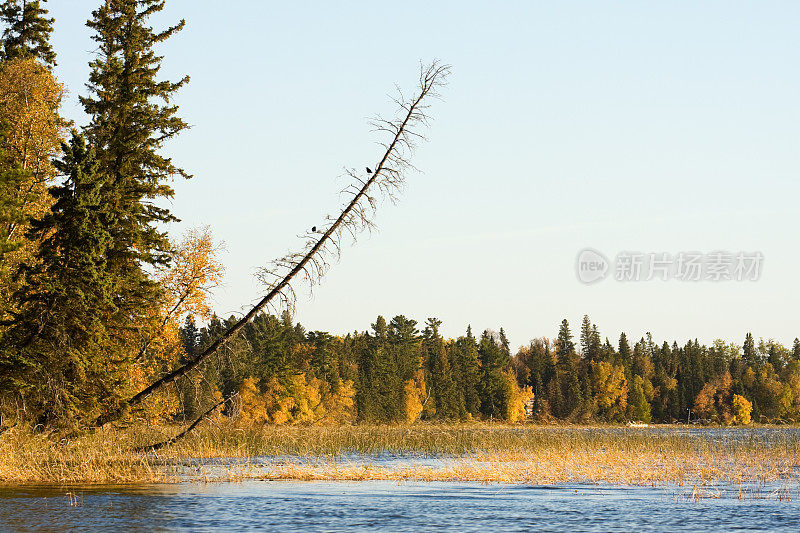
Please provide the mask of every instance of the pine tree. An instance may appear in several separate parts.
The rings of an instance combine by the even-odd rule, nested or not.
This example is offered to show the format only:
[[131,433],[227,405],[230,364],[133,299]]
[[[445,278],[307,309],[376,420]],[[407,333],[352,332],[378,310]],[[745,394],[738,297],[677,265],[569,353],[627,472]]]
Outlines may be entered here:
[[392,406],[394,419],[413,423],[419,413],[413,410],[421,407],[421,402],[425,400],[419,397],[425,384],[422,368],[422,358],[416,321],[409,319],[402,315],[397,315],[390,321],[388,333],[388,357],[392,360],[396,370],[391,378],[398,390],[394,391],[393,397],[396,404]]
[[14,346],[12,359],[3,361],[10,367],[0,374],[19,378],[14,383],[23,395],[28,395],[27,403],[44,422],[69,420],[94,411],[102,404],[108,405],[119,392],[123,370],[108,362],[106,352],[108,348],[104,317],[115,311],[106,274],[106,254],[111,241],[107,228],[113,216],[102,202],[101,189],[105,181],[93,151],[78,134],[74,134],[70,143],[63,146],[64,158],[55,165],[67,178],[64,184],[50,189],[56,201],[50,214],[33,223],[32,233],[42,241],[33,266],[25,266],[28,282],[15,298],[22,303],[22,312],[9,332],[10,343]]
[[[558,407],[554,412],[558,416],[563,418],[572,415],[583,405],[583,389],[579,376],[579,363],[568,322],[565,318],[560,326],[557,338],[557,371],[562,388],[560,401]],[[588,326],[586,340],[588,347],[590,336]]]
[[478,348],[476,340],[472,333],[471,326],[468,326],[466,336],[458,337],[455,347],[455,360],[458,368],[457,377],[457,388],[461,395],[461,401],[464,411],[463,416],[478,417],[480,410],[480,397],[479,393],[480,381],[480,366]]
[[358,360],[358,374],[355,400],[359,419],[367,421],[377,421],[386,420],[384,409],[386,403],[381,391],[381,370],[380,360],[387,355],[387,328],[386,321],[382,316],[378,316],[376,322],[372,325],[373,335],[367,335],[366,344],[361,348]]
[[334,337],[326,332],[315,331],[307,333],[307,342],[313,346],[313,354],[311,358],[310,365],[311,375],[328,383],[334,393],[338,391],[340,380],[339,369],[334,346]]
[[792,356],[794,360],[800,360],[800,339],[796,338],[794,340],[793,347]]
[[548,387],[556,372],[552,354],[551,354],[549,341],[546,339],[534,339],[530,344],[529,348],[530,354],[527,362],[529,367],[529,384],[534,392],[535,412],[543,417],[553,412],[553,405],[552,401],[548,401]]
[[197,327],[194,315],[188,315],[185,319],[184,325],[180,331],[181,340],[184,350],[184,361],[193,358],[197,352],[200,340],[200,332]]
[[563,319],[558,332],[556,349],[557,351],[557,357],[559,360],[562,358],[572,354],[575,352],[575,346],[572,340],[572,336],[567,319]]
[[9,60],[20,58],[32,57],[51,67],[56,65],[56,55],[50,44],[50,36],[53,30],[54,18],[47,18],[48,10],[40,5],[48,0],[8,0],[0,6],[0,15],[6,28],[3,34],[3,60]]
[[457,419],[460,415],[458,398],[453,377],[452,367],[449,360],[447,347],[444,340],[439,333],[439,327],[442,322],[435,318],[429,318],[426,323],[426,327],[423,332],[422,345],[423,355],[430,384],[436,412],[436,417],[442,419]]
[[389,322],[388,341],[391,348],[392,356],[396,362],[400,378],[405,381],[414,377],[416,373],[421,367],[418,331],[416,327],[417,322],[402,315],[397,315]]
[[584,359],[589,360],[593,359],[592,348],[592,325],[588,315],[584,315],[581,327],[580,339],[581,347],[581,355]]
[[162,146],[188,126],[177,114],[178,108],[171,102],[175,94],[188,80],[188,76],[174,83],[157,79],[162,60],[152,49],[185,27],[183,21],[159,33],[148,26],[148,18],[164,9],[164,0],[105,0],[87,24],[95,33],[93,38],[99,45],[98,57],[92,61],[88,88],[91,95],[79,98],[91,120],[85,131],[98,150],[98,158],[108,179],[103,189],[104,200],[117,216],[116,224],[109,227],[112,237],[112,245],[108,253],[108,269],[114,283],[115,297],[121,311],[117,316],[120,331],[142,320],[142,312],[158,300],[159,288],[146,274],[145,265],[166,265],[170,258],[170,245],[165,233],[157,225],[177,220],[169,211],[154,200],[173,197],[173,189],[166,183],[174,176],[190,177],[161,152]]
[[630,346],[628,342],[626,334],[622,332],[619,339],[618,348],[618,362],[624,366],[626,370],[626,375],[629,372],[632,364],[632,355]]
[[743,347],[742,357],[745,363],[755,369],[759,366],[760,362],[759,357],[752,334],[749,331],[746,335]]
[[486,330],[481,337],[478,350],[481,366],[480,394],[481,402],[481,411],[486,417],[501,418],[505,411],[506,403],[509,399],[506,395],[506,381],[503,372],[508,366],[510,361],[510,355],[499,336]]
[[784,359],[781,352],[782,346],[780,350],[774,341],[769,341],[767,348],[767,361],[771,364],[775,371],[779,372],[783,369],[784,363]]

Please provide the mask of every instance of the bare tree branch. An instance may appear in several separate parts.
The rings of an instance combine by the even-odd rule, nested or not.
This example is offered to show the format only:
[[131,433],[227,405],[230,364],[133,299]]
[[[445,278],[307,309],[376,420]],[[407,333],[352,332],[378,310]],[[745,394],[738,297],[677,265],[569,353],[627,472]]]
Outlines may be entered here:
[[261,311],[277,298],[281,305],[291,307],[296,299],[293,283],[298,275],[308,283],[311,288],[319,282],[330,266],[330,262],[339,259],[342,238],[347,234],[354,238],[360,233],[374,227],[373,220],[378,196],[394,198],[403,185],[405,173],[414,168],[409,161],[417,142],[425,137],[413,128],[427,126],[429,101],[439,96],[437,91],[446,84],[451,67],[435,61],[428,66],[421,66],[418,88],[413,99],[406,99],[399,90],[395,101],[399,107],[393,120],[377,118],[371,122],[376,131],[389,133],[392,137],[384,144],[385,151],[374,167],[374,172],[363,179],[355,170],[349,169],[346,173],[360,186],[351,199],[342,208],[337,217],[328,217],[326,224],[316,231],[305,235],[305,244],[300,251],[288,254],[274,261],[271,265],[260,270],[259,278],[266,285],[267,293],[256,305],[197,356],[159,379],[117,407],[103,414],[94,421],[97,426],[119,419],[129,409],[140,404],[153,393],[191,371],[216,352]]

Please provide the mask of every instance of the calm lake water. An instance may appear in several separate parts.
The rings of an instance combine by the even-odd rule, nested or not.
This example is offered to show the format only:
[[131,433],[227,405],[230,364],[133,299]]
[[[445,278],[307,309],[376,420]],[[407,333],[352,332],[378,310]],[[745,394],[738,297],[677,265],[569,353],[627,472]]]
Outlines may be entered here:
[[[185,483],[130,486],[0,487],[0,531],[89,531],[106,530],[129,531],[229,531],[233,530],[332,531],[438,531],[449,529],[460,531],[723,531],[767,530],[800,531],[800,490],[794,486],[787,499],[778,500],[780,486],[761,486],[748,499],[738,500],[736,488],[721,486],[708,488],[720,497],[693,500],[691,487],[632,487],[573,483],[553,486],[437,482],[432,483],[376,481],[350,482],[247,481],[239,483]],[[800,434],[797,429],[707,429],[679,428],[630,430],[626,429],[573,429],[568,431],[639,432],[652,435],[677,434],[699,436],[712,442],[745,439],[771,440],[796,439]],[[386,454],[368,457],[350,456],[342,459],[368,462],[385,466],[416,464],[430,466],[443,459],[434,457],[402,457]],[[252,464],[266,464],[284,458],[252,458]]]
[[74,487],[68,497],[65,489],[33,488],[0,491],[0,526],[5,531],[84,531],[107,530],[130,531],[223,531],[255,529],[293,531],[430,531],[448,529],[463,531],[687,531],[800,530],[800,505],[795,501],[717,499],[690,501],[671,490],[635,487],[601,487],[590,485],[536,486],[462,483],[328,482],[292,482],[256,481],[240,483],[184,484],[129,487]]

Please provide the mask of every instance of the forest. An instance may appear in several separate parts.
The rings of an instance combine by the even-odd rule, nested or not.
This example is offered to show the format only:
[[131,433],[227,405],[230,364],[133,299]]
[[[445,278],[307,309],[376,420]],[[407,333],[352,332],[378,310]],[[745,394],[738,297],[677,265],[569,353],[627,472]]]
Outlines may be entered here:
[[[91,14],[87,23],[97,47],[81,103],[89,121],[79,126],[61,115],[68,89],[55,76],[57,56],[50,42],[55,21],[47,15],[46,1],[6,0],[0,12],[3,27],[0,63],[0,421],[24,421],[43,426],[91,426],[126,416],[164,422],[194,421],[219,405],[226,416],[275,425],[487,420],[591,423],[698,421],[723,424],[800,421],[800,341],[789,348],[771,340],[756,340],[748,332],[741,346],[716,340],[710,347],[693,340],[657,343],[649,334],[635,342],[622,334],[616,343],[602,338],[596,326],[585,316],[576,339],[565,319],[553,338],[540,337],[513,353],[502,328],[445,339],[440,332],[441,321],[430,317],[422,324],[400,314],[388,321],[380,315],[367,330],[340,335],[303,328],[286,310],[254,308],[245,319],[216,317],[208,298],[224,274],[212,228],[192,228],[182,235],[170,235],[165,228],[179,219],[168,209],[172,180],[192,178],[164,152],[165,145],[188,127],[173,99],[190,77],[170,81],[159,78],[162,59],[154,49],[185,27],[183,21],[159,31],[148,20],[164,8],[164,0],[105,0]],[[384,157],[337,220],[309,236],[307,254],[282,260],[290,272],[268,294],[278,295],[298,272],[319,279],[328,265],[313,254],[339,244],[326,239],[371,223],[358,202],[375,203],[364,192],[373,182],[386,189],[397,185],[401,173],[383,163],[408,164],[392,150],[406,139],[405,120],[397,130],[391,122],[383,127],[396,134]],[[410,119],[417,118],[417,101],[405,108]],[[423,75],[421,99],[433,84]]]
[[[683,344],[655,341],[649,333],[632,343],[623,332],[616,344],[602,338],[596,326],[585,315],[576,339],[565,319],[554,338],[536,338],[513,354],[503,329],[484,331],[476,337],[469,326],[459,339],[444,339],[439,331],[441,321],[431,317],[422,325],[400,314],[388,322],[380,315],[367,331],[338,336],[319,331],[307,331],[286,312],[279,317],[263,313],[183,392],[179,411],[197,413],[217,395],[238,391],[237,415],[255,421],[278,424],[333,422],[412,423],[418,420],[464,421],[479,420],[597,423],[651,422],[656,423],[696,422],[735,425],[754,421],[777,423],[800,421],[800,341],[796,339],[791,350],[774,341],[756,341],[748,332],[742,346],[718,340],[708,347],[693,339]],[[189,316],[180,332],[187,354],[208,342],[223,325],[216,316],[201,330]]]

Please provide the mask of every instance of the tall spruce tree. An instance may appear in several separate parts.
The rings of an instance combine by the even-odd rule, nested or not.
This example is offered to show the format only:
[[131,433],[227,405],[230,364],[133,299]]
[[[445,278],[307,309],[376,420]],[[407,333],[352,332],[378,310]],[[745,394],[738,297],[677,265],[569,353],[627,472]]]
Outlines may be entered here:
[[3,46],[2,55],[4,60],[32,57],[51,67],[56,65],[56,55],[50,44],[50,36],[53,30],[54,18],[47,18],[48,10],[40,5],[48,0],[8,0],[0,6],[0,16],[5,26],[2,41]]
[[557,344],[556,348],[557,352],[557,357],[559,360],[568,356],[575,352],[575,345],[571,338],[573,338],[567,319],[563,319],[557,336]]
[[593,359],[592,348],[592,325],[588,315],[584,315],[582,322],[580,336],[581,350],[581,354],[584,359],[589,360]]
[[435,402],[436,417],[442,419],[457,419],[460,415],[458,396],[453,376],[452,366],[449,359],[449,354],[445,342],[439,333],[439,327],[442,322],[435,318],[429,318],[426,322],[426,326],[423,332],[422,347],[427,369],[431,384],[433,398]]
[[745,363],[755,369],[760,365],[760,358],[757,350],[755,344],[752,334],[749,331],[746,335],[743,347],[742,357]]
[[107,228],[114,218],[102,200],[101,189],[105,182],[94,153],[81,136],[74,134],[70,143],[63,146],[64,158],[54,164],[66,179],[63,185],[50,188],[55,201],[50,214],[33,223],[33,237],[42,241],[32,266],[23,266],[28,281],[16,296],[23,310],[8,333],[9,342],[13,347],[11,358],[4,359],[5,368],[0,374],[14,381],[34,416],[45,422],[75,420],[85,414],[96,414],[96,408],[114,401],[123,372],[107,358],[107,335],[104,318],[115,311],[106,271],[106,254],[112,240]]
[[481,366],[480,392],[481,400],[481,411],[486,417],[501,418],[506,411],[507,403],[510,399],[507,395],[506,379],[502,372],[508,368],[510,360],[510,355],[500,336],[485,330],[480,339],[478,350]]
[[164,0],[105,0],[86,24],[95,32],[93,38],[99,45],[98,56],[90,63],[89,96],[79,98],[91,120],[85,131],[97,150],[102,169],[109,178],[103,189],[104,200],[117,216],[116,223],[109,227],[113,242],[108,252],[108,270],[113,282],[121,329],[129,328],[141,318],[142,312],[158,300],[159,287],[146,275],[145,266],[168,264],[170,247],[166,234],[158,224],[177,220],[166,207],[158,205],[157,199],[173,197],[173,190],[167,182],[174,177],[190,177],[161,152],[165,143],[187,128],[187,124],[177,116],[178,108],[173,102],[174,94],[189,80],[188,76],[176,82],[157,79],[163,58],[152,50],[183,28],[185,21],[157,33],[148,24],[149,18],[164,8]]
[[[561,400],[554,412],[558,416],[563,418],[575,414],[578,409],[582,407],[584,398],[579,376],[579,363],[568,322],[565,318],[561,323],[557,337],[557,372],[559,376],[559,383],[562,388],[561,395]],[[587,346],[590,336],[587,332]]]
[[455,362],[458,369],[456,378],[458,390],[461,395],[461,403],[464,409],[464,416],[469,415],[476,418],[479,414],[481,405],[479,392],[480,382],[480,366],[477,342],[472,333],[471,326],[468,326],[466,335],[458,338],[455,348]]

